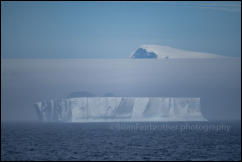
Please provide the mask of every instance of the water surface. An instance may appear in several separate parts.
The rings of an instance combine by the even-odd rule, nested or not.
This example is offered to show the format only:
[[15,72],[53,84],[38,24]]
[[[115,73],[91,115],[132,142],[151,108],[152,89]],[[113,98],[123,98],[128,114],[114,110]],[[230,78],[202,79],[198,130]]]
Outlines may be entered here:
[[1,131],[1,150],[2,148],[1,160],[73,160],[124,160],[241,160],[241,126],[240,122],[173,122],[166,123],[162,122],[154,122],[150,123],[145,123],[2,123]]

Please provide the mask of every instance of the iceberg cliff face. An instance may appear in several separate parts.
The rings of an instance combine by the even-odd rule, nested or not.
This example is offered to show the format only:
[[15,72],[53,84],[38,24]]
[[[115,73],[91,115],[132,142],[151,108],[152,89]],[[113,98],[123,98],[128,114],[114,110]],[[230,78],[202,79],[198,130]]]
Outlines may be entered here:
[[200,98],[174,98],[144,97],[81,97],[79,98],[69,98],[52,100],[44,102],[39,102],[34,104],[38,116],[41,121],[56,122],[75,122],[98,121],[206,121],[202,114],[200,110]]

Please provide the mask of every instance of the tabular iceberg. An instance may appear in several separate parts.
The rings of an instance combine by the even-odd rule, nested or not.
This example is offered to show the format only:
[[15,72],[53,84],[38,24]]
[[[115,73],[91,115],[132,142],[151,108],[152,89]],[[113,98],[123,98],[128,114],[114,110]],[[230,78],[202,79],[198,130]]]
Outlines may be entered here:
[[68,98],[51,100],[43,102],[39,102],[34,104],[38,116],[41,121],[54,122],[76,122],[109,121],[206,121],[202,114],[200,110],[200,98],[171,98],[149,97],[81,97],[79,98]]

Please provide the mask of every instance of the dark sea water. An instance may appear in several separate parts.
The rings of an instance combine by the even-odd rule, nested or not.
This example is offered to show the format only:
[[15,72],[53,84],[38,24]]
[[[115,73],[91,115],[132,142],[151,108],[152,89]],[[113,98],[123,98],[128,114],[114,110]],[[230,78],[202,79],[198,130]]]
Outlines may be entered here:
[[70,161],[81,160],[145,160],[233,160],[241,160],[241,122],[172,122],[166,123],[162,122],[132,123],[125,123],[1,123],[1,160],[66,160]]

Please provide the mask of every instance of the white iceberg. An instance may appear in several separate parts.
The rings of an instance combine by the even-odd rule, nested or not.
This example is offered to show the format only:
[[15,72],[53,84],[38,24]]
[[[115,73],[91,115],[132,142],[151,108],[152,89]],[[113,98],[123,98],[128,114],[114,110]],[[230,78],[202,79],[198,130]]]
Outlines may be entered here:
[[200,98],[172,98],[150,97],[82,97],[78,98],[69,98],[59,99],[36,103],[35,106],[38,116],[41,121],[54,122],[74,122],[109,121],[206,121],[202,114],[200,110]]

